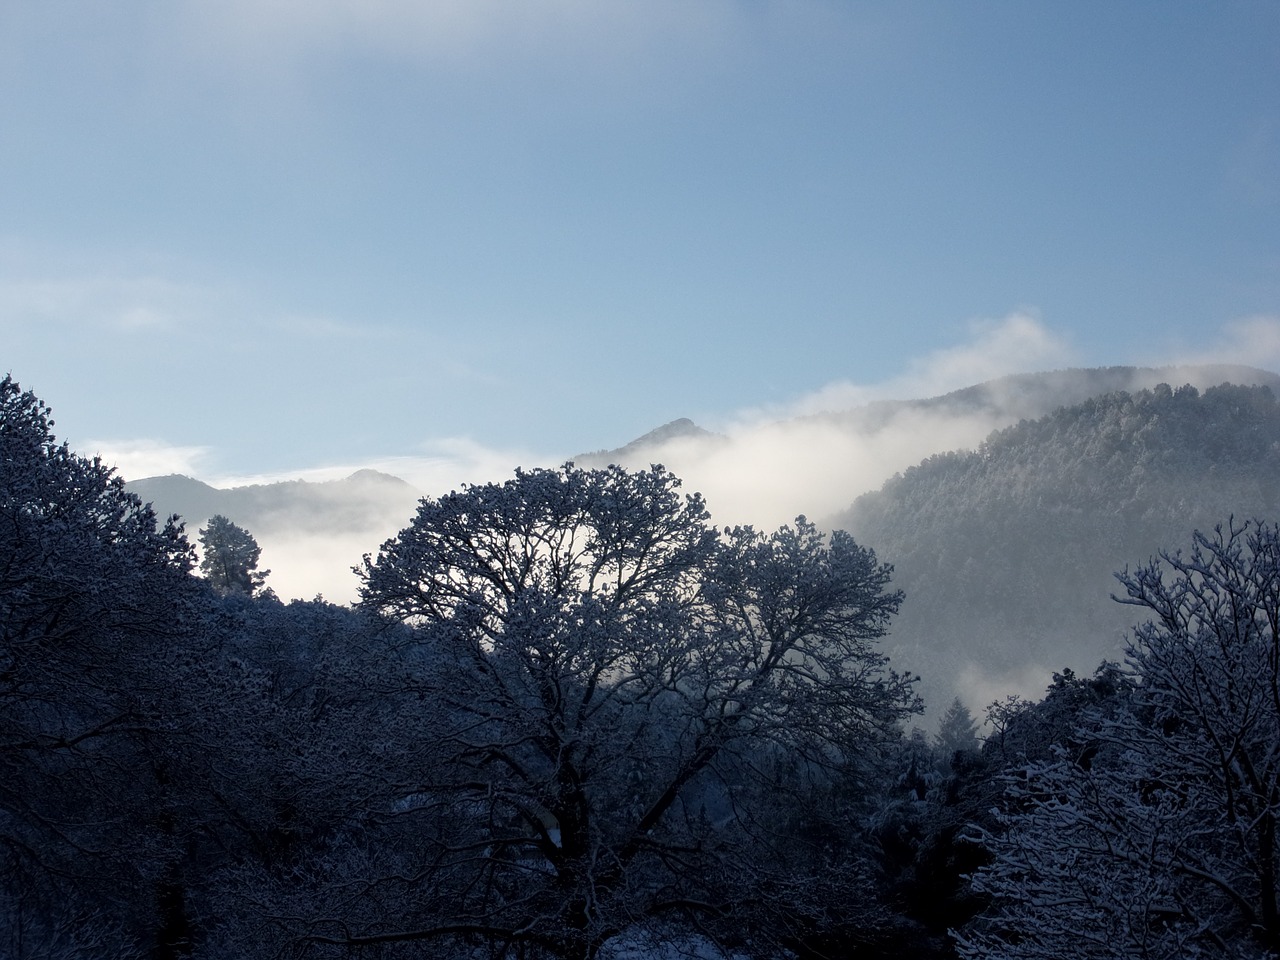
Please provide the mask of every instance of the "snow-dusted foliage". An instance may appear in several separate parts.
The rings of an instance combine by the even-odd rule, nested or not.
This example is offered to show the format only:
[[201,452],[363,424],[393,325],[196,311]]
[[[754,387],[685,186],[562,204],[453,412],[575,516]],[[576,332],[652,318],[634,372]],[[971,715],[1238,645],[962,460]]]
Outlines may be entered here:
[[201,549],[200,572],[215,591],[221,594],[240,593],[252,594],[261,589],[270,571],[257,569],[261,550],[256,540],[248,531],[221,515],[215,515],[209,519],[207,526],[198,532]]
[[656,935],[673,921],[725,943],[784,936],[834,910],[857,915],[878,910],[867,869],[809,813],[836,807],[838,787],[915,706],[909,681],[890,672],[874,645],[901,601],[874,555],[839,533],[827,541],[803,520],[768,536],[744,528],[717,535],[698,496],[683,496],[667,471],[577,470],[518,472],[514,479],[422,502],[413,524],[363,565],[365,607],[417,627],[425,667],[416,684],[431,728],[421,747],[421,764],[385,820],[405,838],[363,883],[368,896],[351,896],[311,927],[310,942],[340,945],[417,944],[438,953],[464,942],[519,945],[525,956],[591,957],[621,933]]
[[1280,814],[1280,528],[1266,524],[1233,525],[1196,536],[1190,554],[1171,554],[1120,577],[1126,601],[1146,610],[1152,618],[1136,629],[1127,655],[1134,682],[1124,709],[1085,721],[1076,731],[1073,746],[1012,773],[999,827],[985,834],[995,862],[974,877],[975,887],[995,898],[990,913],[958,938],[963,956],[1011,958],[1097,958],[1264,957],[1280,953],[1277,818]]
[[149,736],[160,731],[162,705],[169,693],[170,638],[182,630],[191,610],[190,550],[177,525],[157,526],[156,518],[102,462],[81,458],[55,440],[46,406],[6,376],[0,383],[0,955],[82,956],[127,931],[134,934],[158,922],[149,906],[161,899],[172,846],[157,818],[163,817]]

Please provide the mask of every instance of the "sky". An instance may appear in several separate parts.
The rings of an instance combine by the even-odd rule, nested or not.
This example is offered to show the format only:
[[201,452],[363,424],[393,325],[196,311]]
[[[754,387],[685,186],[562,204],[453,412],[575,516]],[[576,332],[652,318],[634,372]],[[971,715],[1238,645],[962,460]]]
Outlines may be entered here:
[[1226,360],[1280,370],[1280,4],[1260,2],[853,2],[849,0],[465,0],[194,0],[0,1],[0,367],[52,405],[60,438],[118,464],[127,478],[178,472],[225,484],[252,478],[332,475],[373,464],[430,486],[618,445],[679,416],[718,431],[879,398],[932,395],[1002,374],[1074,366]]

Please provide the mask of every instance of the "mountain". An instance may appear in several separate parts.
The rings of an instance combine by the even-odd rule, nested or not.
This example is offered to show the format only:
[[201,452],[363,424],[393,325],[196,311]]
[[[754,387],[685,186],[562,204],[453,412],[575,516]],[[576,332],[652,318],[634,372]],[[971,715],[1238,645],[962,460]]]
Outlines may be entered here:
[[1191,385],[1203,390],[1223,383],[1267,385],[1280,390],[1280,376],[1258,368],[1228,364],[1200,364],[1156,367],[1115,366],[1096,368],[1078,368],[1006,376],[930,398],[901,401],[883,401],[844,411],[814,415],[810,418],[840,423],[856,429],[873,429],[888,423],[905,411],[945,411],[951,414],[987,414],[1034,420],[1060,407],[1073,405],[1092,397],[1120,391],[1130,392],[1153,388],[1159,384]]
[[1222,385],[1205,391],[1163,384],[1149,390],[1112,392],[994,432],[976,450],[940,453],[899,474],[831,520],[895,567],[894,581],[907,595],[887,648],[897,665],[924,674],[923,692],[930,704],[945,704],[957,691],[977,708],[1009,689],[1037,695],[1051,670],[1090,672],[1102,658],[1120,659],[1124,633],[1135,624],[1136,608],[1113,602],[1114,572],[1190,543],[1192,532],[1230,519],[1280,517],[1280,406],[1271,387]]
[[741,423],[726,434],[710,433],[687,420],[676,421],[616,449],[576,458],[581,466],[599,466],[615,462],[634,470],[660,462],[683,480],[686,489],[703,493],[716,523],[727,526],[746,523],[767,529],[791,522],[800,514],[817,519],[830,518],[844,511],[858,495],[876,489],[895,474],[941,451],[976,448],[991,432],[1103,394],[1148,389],[1162,382],[1206,389],[1221,383],[1268,384],[1280,390],[1280,376],[1245,366],[1203,365],[1158,368],[1118,367],[1067,370],[1010,376],[928,398],[875,402],[801,416]]
[[421,494],[401,479],[373,470],[360,470],[341,480],[319,482],[297,480],[220,489],[193,478],[177,475],[147,478],[126,483],[128,489],[154,505],[158,515],[178,514],[185,520],[190,534],[215,514],[221,514],[256,534],[286,531],[339,534],[363,531],[394,514],[402,524],[407,523]]
[[[970,706],[981,708],[983,691],[1006,681],[1036,693],[1048,671],[1067,665],[1086,671],[1103,652],[1115,655],[1125,610],[1107,602],[1111,570],[1187,540],[1191,521],[1171,524],[1145,539],[1125,539],[1103,558],[1088,561],[1093,580],[1070,579],[1082,602],[1098,621],[1072,622],[1069,599],[1025,578],[1039,568],[1011,569],[1019,595],[982,594],[989,608],[964,614],[988,633],[989,657],[963,623],[947,623],[945,604],[967,600],[969,585],[984,582],[983,566],[1008,567],[1002,557],[1019,556],[1018,526],[994,508],[941,519],[974,492],[952,495],[939,478],[938,504],[905,495],[928,471],[911,467],[941,456],[968,463],[963,450],[992,449],[991,432],[1054,416],[1055,411],[1124,392],[1135,396],[1163,382],[1206,389],[1224,382],[1268,385],[1280,394],[1280,376],[1248,367],[1200,366],[1155,368],[1113,367],[1010,376],[931,398],[885,402],[737,428],[727,435],[710,432],[687,419],[673,421],[613,450],[580,455],[575,462],[587,468],[615,462],[634,469],[662,462],[684,481],[685,489],[704,493],[717,524],[749,523],[768,530],[804,514],[830,526],[850,526],[856,537],[899,566],[897,579],[909,594],[892,641],[902,651],[903,665],[931,676],[963,674]],[[385,474],[363,470],[345,479],[323,483],[296,481],[219,490],[189,477],[154,477],[127,485],[161,513],[183,515],[192,541],[209,517],[219,512],[252,532],[263,548],[262,565],[274,571],[268,582],[282,597],[309,597],[320,591],[336,601],[351,600],[358,585],[349,568],[410,522],[419,494],[409,484]],[[1119,528],[1105,520],[1111,508],[1105,497],[1097,502],[1101,518],[1090,527],[1058,507],[1045,507],[1071,541],[1070,553],[1093,556],[1083,537],[1117,537]],[[1026,470],[1048,482],[1065,471],[1083,484],[1078,450],[1061,462],[1028,447]],[[1027,618],[1026,605],[1059,610],[1063,628]],[[979,549],[978,515],[989,525],[995,557]],[[1087,416],[1070,442],[1086,450],[1091,421]],[[1056,537],[1046,519],[1034,534],[1047,550]],[[937,543],[950,564],[927,565],[929,550]],[[1229,487],[1210,506],[1230,511]],[[1207,441],[1194,433],[1177,442],[1190,448]],[[848,509],[859,495],[878,490],[889,480],[883,492]],[[1159,473],[1168,467],[1153,454],[1146,470]],[[1026,635],[1015,644],[1001,624]],[[949,686],[933,702],[950,702]],[[1202,512],[1197,524],[1219,519]],[[1074,569],[1069,555],[1061,569]]]
[[336,602],[347,602],[355,598],[357,582],[351,570],[365,552],[376,552],[380,544],[410,523],[420,495],[412,486],[393,476],[371,470],[361,470],[344,479],[324,482],[292,481],[218,489],[193,478],[178,475],[147,478],[127,483],[127,488],[153,504],[158,515],[178,514],[185,520],[189,538],[196,543],[199,529],[218,513],[250,531],[262,548],[261,567],[273,571],[266,583],[285,599],[323,594]]
[[664,450],[674,444],[715,445],[725,442],[727,438],[702,428],[687,418],[680,418],[652,430],[619,448],[582,454],[572,458],[576,465],[587,469],[619,464],[633,469],[647,467]]

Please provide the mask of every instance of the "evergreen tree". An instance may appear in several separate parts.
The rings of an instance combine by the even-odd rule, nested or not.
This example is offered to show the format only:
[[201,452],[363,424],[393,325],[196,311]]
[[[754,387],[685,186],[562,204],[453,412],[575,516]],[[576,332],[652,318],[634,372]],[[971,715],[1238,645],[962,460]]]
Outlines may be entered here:
[[962,751],[977,751],[979,746],[977,725],[970,711],[959,698],[955,698],[942,717],[936,740],[936,747],[943,760],[949,762],[956,753]]
[[216,515],[209,519],[207,527],[199,531],[199,539],[202,549],[201,572],[216,592],[224,595],[234,593],[253,594],[262,587],[269,570],[257,570],[261,550],[255,539],[248,531],[221,515]]

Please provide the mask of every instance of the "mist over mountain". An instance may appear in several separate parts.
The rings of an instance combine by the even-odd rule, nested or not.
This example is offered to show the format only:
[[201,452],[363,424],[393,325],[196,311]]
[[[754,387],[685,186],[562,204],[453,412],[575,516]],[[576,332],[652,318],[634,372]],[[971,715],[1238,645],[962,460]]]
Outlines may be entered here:
[[577,465],[584,468],[597,468],[615,464],[636,468],[642,466],[647,466],[653,456],[671,444],[679,443],[684,444],[690,443],[716,446],[728,442],[728,437],[700,427],[688,418],[680,418],[652,430],[619,448],[580,454],[572,458]]
[[[1113,367],[1010,376],[931,398],[868,403],[854,408],[754,423],[716,434],[685,419],[673,421],[619,448],[574,457],[579,466],[664,464],[684,480],[684,490],[703,492],[718,525],[750,523],[767,530],[805,514],[829,528],[842,527],[896,566],[895,581],[908,595],[888,643],[898,667],[922,673],[928,703],[942,706],[960,691],[975,710],[1012,689],[1036,696],[1053,669],[1091,670],[1103,656],[1115,657],[1133,614],[1108,599],[1115,571],[1169,545],[1185,543],[1192,529],[1235,515],[1274,514],[1274,470],[1254,446],[1275,441],[1274,401],[1258,393],[1228,404],[1212,387],[1225,382],[1268,385],[1280,393],[1280,376],[1247,366]],[[262,566],[273,571],[268,583],[284,598],[323,595],[342,603],[354,598],[357,582],[350,567],[411,521],[420,491],[385,472],[361,471],[337,482],[294,481],[219,489],[185,476],[155,477],[128,484],[161,514],[181,514],[192,540],[211,515],[221,514],[251,531],[263,548]],[[1203,395],[1167,390],[1144,391],[1161,383],[1194,385]]]
[[400,478],[373,470],[360,470],[341,480],[317,482],[297,480],[220,489],[196,479],[180,475],[148,478],[129,482],[126,486],[145,500],[154,503],[159,514],[176,513],[185,519],[189,528],[203,524],[210,517],[218,513],[254,531],[273,532],[288,530],[321,533],[341,533],[362,531],[383,521],[393,511],[403,520],[422,494]]
[[803,514],[815,519],[836,517],[860,494],[877,488],[893,475],[938,452],[976,447],[994,430],[1114,391],[1139,391],[1161,383],[1190,384],[1202,390],[1224,382],[1280,386],[1280,376],[1246,366],[1213,364],[1163,367],[1115,367],[1065,370],[1009,376],[928,398],[849,403],[849,395],[839,392],[805,402],[806,414],[762,417],[715,434],[686,420],[675,421],[624,446],[578,458],[579,465],[594,466],[615,463],[634,469],[660,462],[684,480],[686,489],[703,492],[715,520],[722,525],[749,523],[768,530]]
[[209,518],[219,514],[250,531],[263,548],[262,566],[273,571],[268,583],[283,597],[311,597],[319,593],[341,602],[353,598],[356,582],[350,568],[365,551],[372,551],[409,522],[421,493],[402,479],[374,470],[360,470],[343,479],[319,482],[297,480],[220,489],[188,476],[174,475],[130,481],[126,488],[154,506],[158,515],[181,515],[192,543]]
[[1171,387],[1165,383],[1149,390],[1111,392],[992,433],[975,451],[939,453],[906,470],[831,520],[895,566],[895,582],[908,596],[886,648],[899,666],[922,672],[926,701],[945,704],[956,691],[977,708],[1011,691],[1038,696],[1051,672],[1066,667],[1088,674],[1102,658],[1120,659],[1124,634],[1139,618],[1134,608],[1108,599],[1119,589],[1113,573],[1146,561],[1160,550],[1187,543],[1193,529],[1208,530],[1233,515],[1239,520],[1276,517],[1280,504],[1280,404],[1270,386]]

